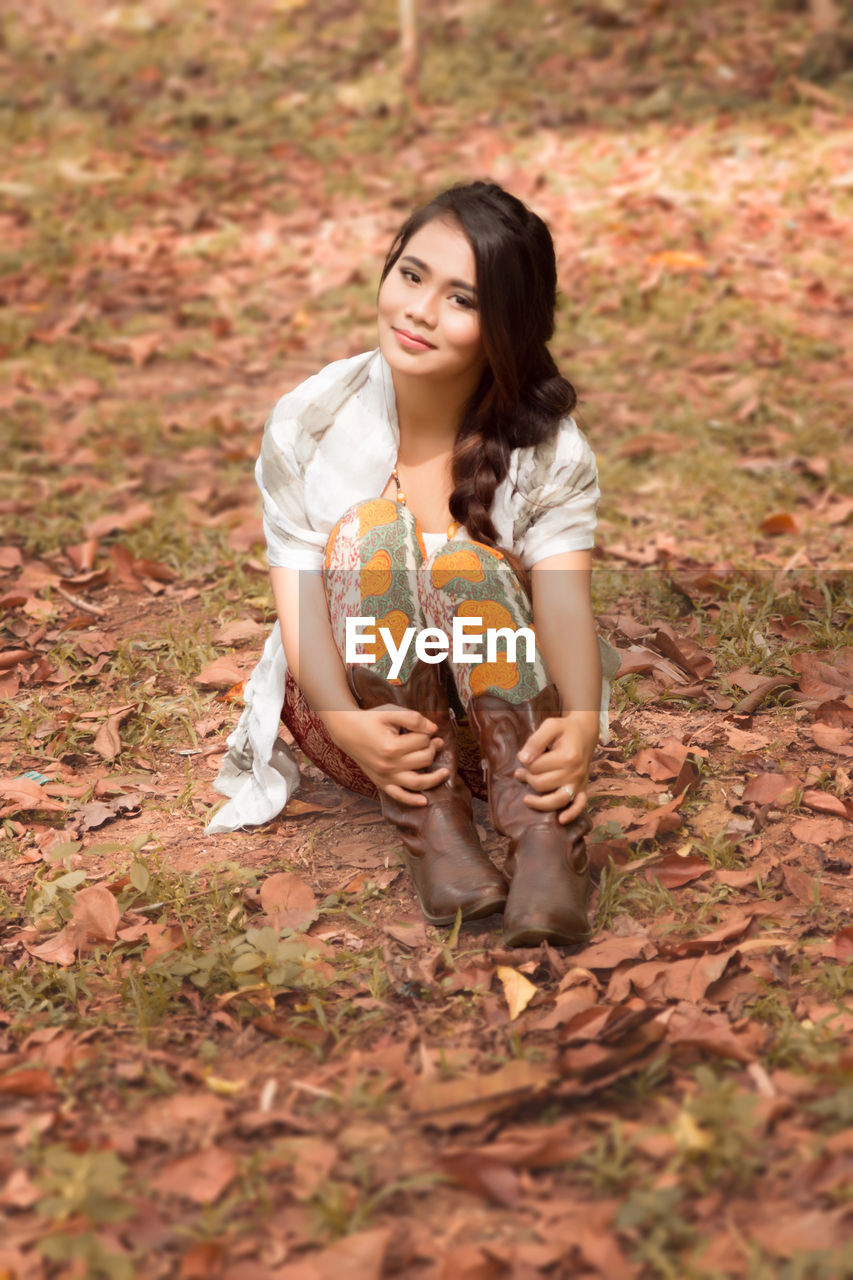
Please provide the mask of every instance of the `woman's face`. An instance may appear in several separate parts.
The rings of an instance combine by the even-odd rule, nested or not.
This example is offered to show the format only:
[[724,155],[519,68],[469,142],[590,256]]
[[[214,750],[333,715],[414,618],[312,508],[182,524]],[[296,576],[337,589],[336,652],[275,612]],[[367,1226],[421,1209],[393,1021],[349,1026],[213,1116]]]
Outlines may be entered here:
[[390,367],[396,372],[461,383],[465,394],[472,394],[481,376],[485,363],[477,301],[474,251],[457,221],[442,218],[430,221],[411,237],[380,288],[378,303],[379,346]]

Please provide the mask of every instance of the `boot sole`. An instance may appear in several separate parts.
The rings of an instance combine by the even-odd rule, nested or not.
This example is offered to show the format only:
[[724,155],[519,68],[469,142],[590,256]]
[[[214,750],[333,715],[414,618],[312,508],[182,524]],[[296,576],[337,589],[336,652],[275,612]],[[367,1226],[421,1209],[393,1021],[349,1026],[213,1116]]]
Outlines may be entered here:
[[513,932],[504,932],[503,941],[507,947],[530,947],[537,946],[544,941],[557,946],[573,946],[587,942],[591,936],[591,930],[576,934],[540,927],[531,926],[524,928],[518,929]]
[[[496,897],[492,899],[488,899],[462,911],[461,919],[463,923],[482,918],[503,912],[506,902],[506,897]],[[418,899],[421,910],[427,923],[434,926],[449,926],[454,924],[456,919],[456,911],[452,915],[438,916],[428,913],[419,897]]]

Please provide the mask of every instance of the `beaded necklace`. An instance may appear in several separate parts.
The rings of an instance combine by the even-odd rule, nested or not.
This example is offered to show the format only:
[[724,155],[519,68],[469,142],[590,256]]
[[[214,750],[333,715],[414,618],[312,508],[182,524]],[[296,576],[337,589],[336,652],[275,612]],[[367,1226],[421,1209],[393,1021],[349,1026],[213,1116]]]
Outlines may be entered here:
[[[405,507],[407,504],[405,492],[402,489],[401,483],[396,463],[391,473],[396,485],[396,499],[399,505]],[[453,521],[448,525],[446,535],[448,540],[454,537],[459,528],[459,524]]]

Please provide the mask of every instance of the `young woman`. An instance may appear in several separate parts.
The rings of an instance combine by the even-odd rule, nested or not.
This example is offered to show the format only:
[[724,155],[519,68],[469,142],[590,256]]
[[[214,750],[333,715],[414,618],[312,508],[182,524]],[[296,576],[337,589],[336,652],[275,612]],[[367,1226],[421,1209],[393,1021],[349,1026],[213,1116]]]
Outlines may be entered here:
[[[216,785],[232,799],[209,825],[213,832],[267,820],[280,810],[299,779],[293,763],[275,741],[279,712],[305,753],[332,778],[363,794],[379,794],[383,815],[399,834],[424,916],[435,925],[502,912],[507,945],[572,944],[587,937],[588,862],[584,845],[587,772],[606,717],[600,653],[590,603],[590,571],[598,487],[594,456],[570,415],[577,397],[548,352],[556,299],[556,264],[551,236],[541,218],[493,183],[477,182],[448,189],[413,214],[398,233],[383,268],[378,300],[379,350],[330,365],[279,401],[267,425],[257,467],[278,623],[247,689],[247,705]],[[488,797],[491,822],[511,843],[502,875],[483,852],[472,818],[471,791]]]

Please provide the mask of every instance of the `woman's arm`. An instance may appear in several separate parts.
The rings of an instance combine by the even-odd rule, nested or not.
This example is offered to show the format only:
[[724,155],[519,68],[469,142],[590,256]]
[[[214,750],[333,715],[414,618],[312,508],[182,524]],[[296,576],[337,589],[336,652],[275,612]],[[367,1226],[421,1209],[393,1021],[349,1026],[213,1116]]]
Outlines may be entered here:
[[335,646],[320,572],[275,567],[271,569],[271,581],[289,671],[337,745],[353,758],[380,789],[409,805],[422,805],[428,802],[421,792],[445,780],[449,772],[443,768],[430,773],[415,772],[432,765],[436,748],[436,725],[415,711],[390,704],[366,711],[359,708],[348,686],[341,658]]
[[[524,767],[516,772],[538,793],[525,798],[530,807],[542,810],[560,809],[560,822],[572,821],[587,804],[586,787],[589,767],[599,736],[599,714],[601,695],[601,667],[591,601],[591,551],[576,551],[548,557],[532,566],[533,620],[537,644],[550,676],[560,694],[563,715],[546,720],[528,740],[519,756]],[[575,799],[566,806],[566,784],[574,789]]]

